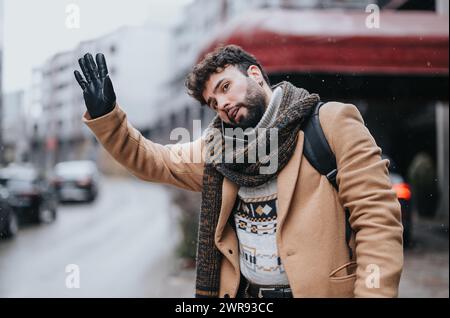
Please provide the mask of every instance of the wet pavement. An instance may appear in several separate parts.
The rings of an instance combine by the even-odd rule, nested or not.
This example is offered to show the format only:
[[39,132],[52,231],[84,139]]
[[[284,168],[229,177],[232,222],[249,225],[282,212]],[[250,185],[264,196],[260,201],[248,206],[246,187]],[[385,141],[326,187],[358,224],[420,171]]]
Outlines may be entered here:
[[[177,295],[177,290],[167,290],[167,277],[175,272],[174,248],[179,238],[179,233],[175,219],[176,209],[170,202],[169,194],[166,188],[160,185],[141,182],[134,179],[123,179],[105,178],[102,183],[101,194],[93,204],[72,204],[60,206],[58,218],[55,223],[46,225],[31,225],[23,227],[15,239],[0,241],[0,297],[159,297],[163,295]],[[79,288],[67,288],[65,280],[69,280],[69,286],[75,286],[72,279],[76,273],[73,269],[65,267],[70,264],[75,264],[79,270]]]
[[403,298],[417,297],[420,298],[449,298],[449,242],[448,229],[437,221],[432,220],[416,219],[414,223],[412,247],[405,251],[405,255],[404,268],[400,285],[399,296]]

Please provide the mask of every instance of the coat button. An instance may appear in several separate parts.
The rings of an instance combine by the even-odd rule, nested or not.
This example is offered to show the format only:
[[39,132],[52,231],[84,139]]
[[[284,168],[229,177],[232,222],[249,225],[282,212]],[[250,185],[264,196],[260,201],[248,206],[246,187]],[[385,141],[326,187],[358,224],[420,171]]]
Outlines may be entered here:
[[230,295],[228,294],[224,294],[224,296],[222,297],[226,298],[230,298]]
[[215,154],[214,150],[211,150],[210,152],[210,156],[213,156]]
[[229,252],[229,254],[233,254],[233,251],[231,249],[227,252]]

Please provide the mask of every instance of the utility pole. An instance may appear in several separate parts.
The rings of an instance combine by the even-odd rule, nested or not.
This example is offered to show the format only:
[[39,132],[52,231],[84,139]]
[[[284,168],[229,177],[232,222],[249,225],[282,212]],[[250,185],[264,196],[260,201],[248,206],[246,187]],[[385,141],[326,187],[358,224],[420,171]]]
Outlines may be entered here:
[[0,0],[0,165],[4,164],[4,155],[3,132],[3,92],[2,77],[3,67],[2,63],[3,59],[3,22],[4,24],[3,13],[4,8],[3,5],[3,0]]
[[[436,105],[436,129],[437,141],[436,139],[437,147],[437,171],[440,193],[440,204],[438,212],[438,218],[442,221],[444,226],[448,228],[449,224],[449,145],[449,105],[448,101],[439,101]],[[436,0],[436,10],[439,15],[449,15],[449,0]]]

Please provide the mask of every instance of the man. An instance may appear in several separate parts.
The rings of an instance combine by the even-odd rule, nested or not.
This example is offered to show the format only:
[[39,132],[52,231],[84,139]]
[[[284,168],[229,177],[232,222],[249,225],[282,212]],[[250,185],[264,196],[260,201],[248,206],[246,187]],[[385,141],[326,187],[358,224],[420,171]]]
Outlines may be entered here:
[[[75,76],[83,91],[87,109],[84,120],[108,152],[120,163],[141,179],[169,184],[185,189],[202,192],[197,261],[196,297],[396,297],[403,264],[402,229],[399,204],[389,181],[387,160],[381,160],[381,151],[365,126],[356,106],[330,101],[320,108],[320,122],[326,138],[336,158],[338,191],[303,156],[304,136],[303,125],[320,99],[318,95],[310,93],[287,82],[271,87],[266,74],[256,58],[239,47],[233,45],[219,48],[205,57],[186,78],[189,95],[218,113],[202,137],[190,143],[171,145],[160,145],[147,140],[128,123],[125,112],[118,106],[103,54],[97,54],[95,63],[90,53],[78,61],[86,79],[76,70]],[[260,129],[276,129],[278,146],[270,150],[265,158],[277,159],[276,167],[271,173],[262,173],[263,160],[241,162],[235,159],[254,150],[258,141],[266,141],[266,146],[274,138],[271,134],[259,133]],[[217,154],[223,154],[223,140],[227,139],[226,128],[240,128],[256,135],[256,139],[245,139],[241,146],[232,149],[232,162],[217,159]],[[349,250],[345,239],[346,208],[349,212],[349,222],[353,231]],[[201,161],[189,160],[194,153],[202,153]],[[225,138],[217,140],[217,131]]]

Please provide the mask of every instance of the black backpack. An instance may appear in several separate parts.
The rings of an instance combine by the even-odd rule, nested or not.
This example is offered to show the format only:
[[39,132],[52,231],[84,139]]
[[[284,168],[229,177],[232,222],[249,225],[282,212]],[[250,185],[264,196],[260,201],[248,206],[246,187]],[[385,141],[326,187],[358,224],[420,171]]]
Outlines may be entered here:
[[[320,101],[315,107],[311,117],[308,119],[303,128],[304,134],[304,147],[303,154],[311,165],[322,175],[326,176],[328,180],[338,192],[339,188],[337,184],[336,178],[338,170],[337,169],[336,158],[330,147],[321,127],[319,119],[319,110],[325,103]],[[350,240],[352,232],[352,229],[349,222],[349,210],[345,208],[346,231],[345,235],[347,246],[348,244],[350,259],[353,259],[353,253],[350,244]]]

